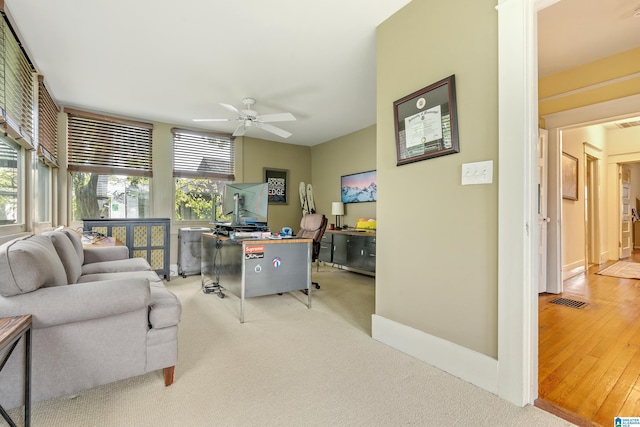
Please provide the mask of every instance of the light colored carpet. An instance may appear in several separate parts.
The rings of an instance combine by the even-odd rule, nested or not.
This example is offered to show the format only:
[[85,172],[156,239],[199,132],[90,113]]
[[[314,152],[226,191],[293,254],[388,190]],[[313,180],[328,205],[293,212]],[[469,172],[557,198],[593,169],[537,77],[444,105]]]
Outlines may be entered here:
[[640,263],[624,261],[617,261],[616,263],[596,273],[597,274],[621,278],[640,279]]
[[[374,310],[375,287],[373,278],[324,266],[314,276],[323,287],[313,293],[313,309],[305,307],[306,296],[300,292],[247,299],[245,324],[239,322],[239,298],[229,294],[225,299],[200,291],[200,277],[174,278],[167,285],[183,302],[183,314],[179,332],[179,359],[174,385],[164,388],[161,371],[91,389],[78,394],[36,403],[32,411],[32,425],[37,426],[399,426],[567,426],[571,424],[535,407],[517,407],[489,393],[376,341],[370,337],[371,314]],[[21,420],[20,407],[9,412]]]

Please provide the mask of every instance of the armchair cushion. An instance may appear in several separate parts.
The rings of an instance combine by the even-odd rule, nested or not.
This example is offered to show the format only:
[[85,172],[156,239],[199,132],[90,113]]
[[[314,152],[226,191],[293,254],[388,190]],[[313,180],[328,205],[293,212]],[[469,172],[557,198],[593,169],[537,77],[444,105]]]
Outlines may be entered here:
[[77,254],[79,260],[81,265],[85,263],[84,256],[84,252],[82,243],[82,239],[79,233],[71,229],[65,228],[60,230],[67,235],[71,241]]
[[[142,258],[129,258],[121,260],[105,261],[86,264],[82,266],[82,275],[105,273],[126,272],[147,271],[151,271],[150,266],[146,260]],[[101,248],[104,249],[111,249],[109,248]]]
[[66,233],[59,231],[54,231],[52,232],[46,232],[41,235],[49,237],[63,265],[67,275],[68,283],[72,284],[76,283],[82,274],[82,266],[72,242]]
[[146,308],[150,301],[150,291],[148,281],[144,279],[120,280],[109,280],[42,289],[34,293],[19,295],[9,298],[0,298],[0,312],[7,316],[11,316],[32,313],[34,330],[114,316]]
[[94,282],[94,281],[111,280],[117,279],[122,280],[126,280],[134,278],[139,279],[139,278],[146,279],[151,283],[159,282],[162,283],[162,281],[154,270],[149,270],[147,271],[114,272],[106,273],[99,273],[87,274],[80,277],[79,283]]
[[39,235],[34,235],[23,238],[15,239],[0,246],[0,296],[11,296],[33,291],[41,287],[65,285],[68,283],[67,275],[51,240],[47,237]]
[[84,264],[96,263],[101,262],[109,261],[124,260],[129,258],[129,250],[127,246],[103,246],[101,247],[90,247],[84,248]]

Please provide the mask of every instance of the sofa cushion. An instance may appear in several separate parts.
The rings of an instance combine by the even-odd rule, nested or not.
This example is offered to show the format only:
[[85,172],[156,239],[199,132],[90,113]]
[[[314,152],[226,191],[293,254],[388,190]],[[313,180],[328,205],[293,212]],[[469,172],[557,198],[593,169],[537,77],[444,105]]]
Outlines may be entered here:
[[77,253],[70,239],[67,234],[61,231],[55,231],[51,232],[42,233],[43,236],[49,237],[63,265],[67,275],[68,284],[73,284],[77,282],[82,273],[82,266],[78,258]]
[[146,271],[151,271],[151,267],[145,259],[141,258],[129,258],[122,260],[106,261],[87,264],[82,266],[82,274],[85,275],[89,274],[108,273],[123,272]]
[[50,239],[40,235],[33,235],[13,240],[0,246],[0,295],[7,297],[33,291],[41,287],[65,285],[69,282],[63,265]]
[[155,271],[151,270],[147,271],[120,272],[102,273],[98,273],[82,275],[77,283],[82,283],[108,280],[121,279],[119,280],[137,279],[141,278],[146,279],[151,283],[158,282],[162,284],[162,281]]
[[82,237],[77,231],[67,228],[60,230],[67,235],[71,241],[76,251],[79,260],[81,265],[84,264],[84,252],[82,242]]

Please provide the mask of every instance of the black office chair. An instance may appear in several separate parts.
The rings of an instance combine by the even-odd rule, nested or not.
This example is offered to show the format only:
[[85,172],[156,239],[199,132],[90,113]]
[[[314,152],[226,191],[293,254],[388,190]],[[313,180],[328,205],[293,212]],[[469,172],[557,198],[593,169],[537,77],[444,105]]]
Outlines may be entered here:
[[[317,262],[321,245],[321,241],[327,225],[328,219],[322,214],[307,214],[301,218],[300,229],[296,236],[304,238],[309,238],[313,239],[312,250],[312,263]],[[320,285],[316,282],[312,282],[316,289],[320,289]]]

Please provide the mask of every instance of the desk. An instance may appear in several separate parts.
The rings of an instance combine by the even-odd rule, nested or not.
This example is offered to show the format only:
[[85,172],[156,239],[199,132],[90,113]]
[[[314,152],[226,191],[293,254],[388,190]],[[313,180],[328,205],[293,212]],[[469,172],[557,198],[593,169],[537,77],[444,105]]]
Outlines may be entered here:
[[255,239],[234,240],[211,233],[202,233],[201,271],[202,285],[209,279],[240,298],[240,322],[244,324],[245,298],[303,290],[307,292],[307,307],[311,308],[311,254],[313,240],[297,238],[273,240],[269,239]]
[[[0,351],[9,348],[0,364],[0,371],[4,366],[8,359],[17,345],[20,338],[24,336],[25,352],[25,365],[24,370],[25,374],[24,381],[24,404],[25,408],[24,427],[30,427],[30,387],[31,365],[31,337],[32,315],[13,316],[12,317],[0,318]],[[0,406],[0,414],[8,423],[12,427],[16,426],[2,406]]]

